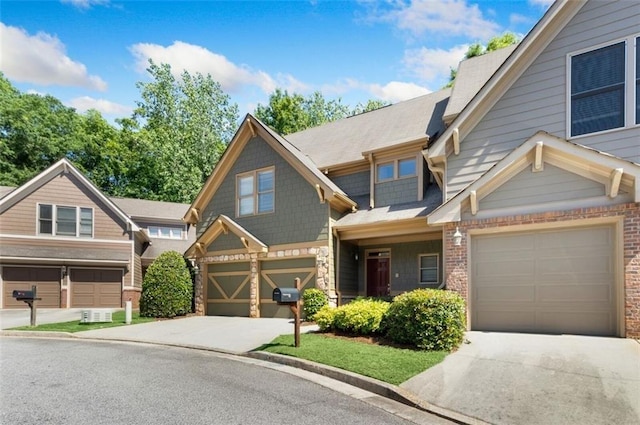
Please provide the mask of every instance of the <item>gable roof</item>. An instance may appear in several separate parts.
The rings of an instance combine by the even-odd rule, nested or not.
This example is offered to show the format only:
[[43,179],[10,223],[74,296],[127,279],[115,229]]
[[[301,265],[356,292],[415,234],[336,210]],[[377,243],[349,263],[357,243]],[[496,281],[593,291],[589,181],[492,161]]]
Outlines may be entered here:
[[444,129],[442,118],[452,89],[445,89],[439,91],[384,107],[379,109],[335,121],[299,132],[287,135],[286,139],[311,158],[318,168],[323,170],[335,166],[364,160],[363,153],[419,140],[427,141],[435,139]]
[[450,99],[445,110],[443,118],[445,123],[451,122],[456,117],[481,89],[496,71],[513,52],[517,46],[516,44],[498,50],[464,60],[459,63],[455,80]]
[[179,222],[189,207],[189,204],[131,198],[114,197],[110,197],[110,199],[130,217],[134,219],[156,219],[170,221],[175,221]]
[[429,224],[440,224],[450,222],[460,221],[463,207],[471,203],[473,197],[478,202],[529,165],[540,168],[546,162],[593,180],[601,182],[607,189],[607,195],[613,198],[617,196],[619,187],[630,188],[630,196],[633,202],[640,202],[640,166],[634,163],[591,148],[561,139],[543,131],[539,131],[488,170],[480,177],[455,196],[434,211],[427,219]]
[[210,244],[223,234],[228,234],[229,231],[238,237],[242,243],[249,252],[267,252],[268,246],[240,225],[227,216],[222,214],[213,221],[201,235],[185,252],[185,257],[192,257],[197,255],[198,250],[202,255],[206,254],[206,246]]
[[92,183],[69,161],[65,158],[61,159],[24,184],[11,192],[0,200],[0,213],[4,211],[21,200],[28,195],[60,174],[69,173],[75,177],[109,209],[127,225],[133,232],[139,232],[140,228],[136,224],[128,215],[106,196]]
[[209,202],[246,145],[252,138],[259,136],[273,149],[277,152],[304,178],[316,189],[322,201],[327,201],[342,211],[355,209],[357,204],[341,189],[319,170],[312,160],[305,155],[288,141],[269,128],[259,120],[248,113],[224,153],[222,157],[205,183],[182,219],[193,224],[199,221],[199,214]]
[[462,141],[512,85],[529,67],[539,55],[578,12],[588,0],[556,0],[542,18],[517,46],[513,52],[481,89],[479,93],[469,102],[435,143],[430,147],[426,153],[432,169],[435,162],[441,163],[453,150],[449,143],[455,133]]

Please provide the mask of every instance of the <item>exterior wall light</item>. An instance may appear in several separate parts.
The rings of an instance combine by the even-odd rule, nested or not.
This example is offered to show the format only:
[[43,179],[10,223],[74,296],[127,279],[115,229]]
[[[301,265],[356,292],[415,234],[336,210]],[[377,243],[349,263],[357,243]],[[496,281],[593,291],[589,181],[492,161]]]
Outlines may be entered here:
[[461,246],[462,239],[462,235],[458,227],[456,227],[456,231],[453,236],[454,246]]

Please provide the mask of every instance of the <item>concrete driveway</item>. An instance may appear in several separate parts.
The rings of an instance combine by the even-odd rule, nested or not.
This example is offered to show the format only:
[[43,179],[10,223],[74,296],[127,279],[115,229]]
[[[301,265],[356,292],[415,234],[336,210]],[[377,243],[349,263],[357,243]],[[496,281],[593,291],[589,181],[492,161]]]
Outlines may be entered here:
[[432,404],[495,424],[582,424],[640,424],[640,342],[628,339],[559,335],[546,335],[467,332],[469,344],[465,344],[456,352],[447,357],[444,362],[400,385]]
[[[75,320],[80,320],[81,316],[81,311],[87,309],[77,308],[64,309],[58,308],[38,308],[36,311],[36,325],[51,323],[65,322]],[[7,329],[22,326],[30,326],[30,308],[23,309],[0,309],[0,329]]]

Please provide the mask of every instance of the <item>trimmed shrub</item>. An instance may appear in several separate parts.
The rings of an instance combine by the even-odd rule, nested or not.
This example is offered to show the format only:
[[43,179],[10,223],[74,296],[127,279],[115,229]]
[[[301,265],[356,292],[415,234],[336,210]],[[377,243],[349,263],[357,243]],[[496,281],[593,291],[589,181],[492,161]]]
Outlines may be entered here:
[[377,333],[384,315],[390,305],[388,302],[378,300],[364,299],[355,300],[336,309],[333,324],[334,328],[344,332],[362,335],[368,335]]
[[400,295],[395,298],[385,315],[382,326],[387,337],[396,343],[413,345],[421,349],[430,350],[443,350],[450,351],[456,348],[462,343],[466,326],[465,311],[465,303],[460,295],[452,291],[431,289],[418,289]]
[[321,290],[316,288],[309,288],[304,291],[302,295],[303,299],[303,309],[306,320],[313,321],[314,319],[314,315],[323,307],[328,305],[328,298],[325,293]]
[[191,311],[192,299],[192,282],[186,261],[181,254],[175,251],[167,251],[158,256],[149,267],[143,281],[140,303],[140,315],[144,317],[150,317],[169,318],[186,314]]
[[319,327],[320,331],[325,332],[331,330],[333,326],[334,319],[335,313],[337,309],[332,307],[328,305],[323,306],[314,316],[314,320]]

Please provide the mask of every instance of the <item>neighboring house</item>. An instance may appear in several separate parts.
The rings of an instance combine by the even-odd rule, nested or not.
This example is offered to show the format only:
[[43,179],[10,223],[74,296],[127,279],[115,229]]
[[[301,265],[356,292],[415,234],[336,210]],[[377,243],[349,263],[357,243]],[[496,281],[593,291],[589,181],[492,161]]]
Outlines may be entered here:
[[66,159],[62,159],[23,185],[18,188],[0,187],[0,307],[5,308],[25,308],[25,304],[14,299],[11,292],[16,289],[30,289],[33,284],[37,286],[40,307],[54,308],[79,307],[123,307],[124,301],[132,300],[134,307],[138,306],[144,269],[162,250],[173,249],[182,252],[190,245],[188,227],[180,219],[189,205],[121,198],[108,198]]
[[393,295],[416,288],[443,288],[457,291],[467,300],[469,329],[627,336],[640,337],[640,114],[638,105],[640,4],[636,2],[558,1],[519,45],[462,62],[453,88],[282,137],[250,115],[246,117],[221,160],[183,219],[196,226],[197,240],[185,254],[199,263],[200,276],[196,283],[197,313],[267,317],[288,315],[288,310],[270,302],[273,287],[292,286],[294,277],[300,277],[304,287],[320,287],[339,305],[356,296]]

